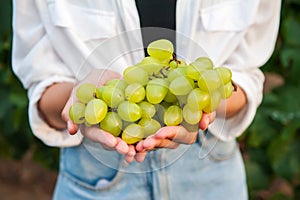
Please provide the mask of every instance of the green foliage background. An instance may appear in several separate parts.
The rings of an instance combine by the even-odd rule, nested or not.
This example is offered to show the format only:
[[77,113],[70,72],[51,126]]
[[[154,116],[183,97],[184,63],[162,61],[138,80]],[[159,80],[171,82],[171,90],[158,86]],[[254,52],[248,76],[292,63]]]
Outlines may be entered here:
[[[247,130],[239,139],[245,160],[248,179],[249,190],[251,199],[300,199],[300,78],[300,0],[283,0],[280,30],[276,48],[270,60],[261,68],[265,73],[272,72],[281,75],[284,79],[284,85],[274,89],[264,95],[263,101],[252,124]],[[11,1],[3,0],[0,4],[0,156],[15,159],[21,159],[27,151],[33,151],[33,158],[37,161],[52,169],[57,169],[58,163],[58,149],[48,147],[43,144],[32,135],[28,122],[27,111],[28,102],[26,92],[19,81],[12,72],[11,67]],[[281,188],[276,188],[276,180],[284,182],[287,187],[289,192]]]
[[58,158],[59,150],[56,148],[50,148],[34,137],[29,127],[27,111],[28,105],[27,93],[26,92],[19,81],[12,72],[11,65],[11,60],[12,32],[11,28],[12,18],[12,8],[11,1],[7,0],[0,1],[0,156],[8,158],[20,159],[24,156],[26,152],[33,152],[33,159],[34,159],[42,163],[47,167],[53,169],[58,169]]
[[270,92],[265,94],[263,101],[252,124],[240,139],[241,143],[245,143],[246,165],[249,186],[252,197],[255,196],[255,192],[264,189],[269,188],[274,181],[280,179],[288,182],[289,187],[293,188],[291,195],[285,196],[282,191],[273,191],[273,195],[270,196],[271,199],[300,199],[300,187],[299,183],[300,179],[300,77],[300,8],[300,0],[282,0],[281,23],[276,48],[270,60],[262,68],[265,73],[272,72],[279,74],[284,78],[284,85],[275,89]]

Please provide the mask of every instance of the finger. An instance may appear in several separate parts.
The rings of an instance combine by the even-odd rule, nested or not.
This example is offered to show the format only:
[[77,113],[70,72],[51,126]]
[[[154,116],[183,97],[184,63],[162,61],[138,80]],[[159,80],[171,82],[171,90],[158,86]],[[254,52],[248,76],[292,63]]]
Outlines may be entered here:
[[61,113],[61,117],[64,122],[68,122],[70,119],[69,114],[69,110],[71,106],[71,98],[69,98],[69,99],[65,105]]
[[78,129],[79,128],[77,124],[74,123],[70,120],[68,120],[67,123],[67,129],[70,135],[73,135],[77,133]]
[[81,132],[85,135],[84,136],[95,142],[97,142],[101,144],[106,147],[111,148],[115,148],[118,142],[116,138],[111,134],[98,128],[99,127],[92,126],[88,127],[84,126],[84,130]]
[[157,148],[163,148],[174,149],[178,147],[179,145],[180,144],[169,139],[160,139],[153,137],[150,138],[147,138],[143,143],[143,150],[155,150]]
[[134,161],[136,153],[135,149],[133,145],[129,145],[129,150],[127,154],[126,153],[125,158],[126,162],[130,163]]
[[[73,135],[76,134],[79,128],[79,126],[71,121],[69,115],[69,110],[71,106],[74,102],[75,101],[73,97],[73,95],[71,95],[71,96],[68,100],[63,109],[61,113],[61,117],[64,122],[66,122],[67,126],[67,131],[68,129],[69,134]],[[72,92],[71,94],[75,93],[74,92],[74,88]]]
[[215,120],[216,116],[216,112],[212,112],[212,114],[211,112],[209,116],[210,122],[210,124]]
[[144,161],[147,154],[147,151],[141,151],[143,152],[138,152],[135,156],[135,160],[140,163]]
[[203,130],[206,130],[207,129],[210,122],[210,121],[209,117],[207,113],[203,113],[202,117],[198,125],[199,128]]
[[118,153],[123,154],[127,154],[129,151],[129,147],[125,141],[118,137],[116,138],[117,140],[117,145],[115,146],[115,150],[116,149]]
[[167,126],[158,130],[158,131],[154,136],[155,138],[160,139],[169,139],[173,141],[174,142],[182,144],[193,144],[196,140],[197,132],[189,132],[182,126]]
[[78,100],[76,96],[76,86],[74,83],[73,87],[72,92],[71,90],[70,96],[65,105],[63,109],[61,115],[61,119],[62,117],[63,121],[68,122],[66,121],[70,120],[69,114],[69,110],[72,105],[77,102],[78,102]]
[[199,126],[200,129],[205,130],[207,129],[210,124],[214,121],[216,116],[216,112],[211,112],[213,113],[203,113],[203,114],[198,126]]
[[133,157],[135,156],[125,155],[125,158],[124,158],[126,162],[131,163],[133,162],[135,158]]
[[136,145],[135,148],[137,151],[144,151],[145,150],[143,146],[143,144],[144,140],[139,141]]

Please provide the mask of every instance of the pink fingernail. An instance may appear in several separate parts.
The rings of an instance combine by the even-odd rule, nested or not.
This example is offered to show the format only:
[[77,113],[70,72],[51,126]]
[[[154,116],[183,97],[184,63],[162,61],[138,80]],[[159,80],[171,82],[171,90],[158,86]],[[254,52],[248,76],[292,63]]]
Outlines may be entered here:
[[70,135],[74,135],[77,131],[76,126],[74,126],[74,123],[70,120],[68,120],[67,123],[67,130],[68,130]]

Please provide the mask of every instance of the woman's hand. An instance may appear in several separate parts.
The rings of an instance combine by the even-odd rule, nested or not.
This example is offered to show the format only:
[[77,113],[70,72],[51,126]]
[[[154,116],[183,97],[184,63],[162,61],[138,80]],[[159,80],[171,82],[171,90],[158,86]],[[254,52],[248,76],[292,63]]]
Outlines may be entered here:
[[63,120],[67,125],[67,129],[71,135],[75,134],[78,130],[79,126],[71,121],[69,117],[69,110],[72,105],[76,102],[78,101],[76,95],[76,90],[79,85],[86,82],[95,84],[97,86],[103,85],[109,80],[117,78],[121,78],[121,75],[118,73],[113,71],[100,69],[94,69],[85,79],[76,84],[73,88],[70,96],[64,107],[63,111],[62,109],[61,117]]
[[[141,141],[137,144],[136,149],[139,153],[139,151],[146,152],[144,151],[154,150],[157,148],[177,148],[181,144],[193,144],[196,140],[197,132],[188,132],[184,127],[180,126],[172,126],[166,127],[161,128],[158,132],[151,136]],[[237,90],[233,93],[229,99],[223,100],[221,101],[220,105],[216,111],[211,113],[204,113],[198,125],[201,130],[206,130],[210,124],[214,121],[216,117],[216,112],[219,116],[228,118],[233,116],[239,112],[247,103],[247,98],[245,93],[241,87],[237,85]]]
[[[143,162],[146,152],[141,153],[137,153],[133,145],[129,145],[119,137],[116,137],[109,133],[100,129],[98,126],[92,126],[88,127],[83,124],[79,126],[71,121],[69,117],[69,110],[72,104],[77,101],[76,94],[76,85],[72,91],[70,96],[61,114],[63,120],[67,125],[67,129],[70,134],[75,134],[80,129],[81,133],[87,138],[95,142],[99,143],[107,150],[112,150],[116,151],[121,154],[125,155],[125,160],[128,162],[133,162],[135,158],[139,162]],[[98,86],[102,85],[109,80],[117,78],[121,78],[121,75],[115,72],[108,70],[94,69],[84,80],[77,84],[77,86],[83,83],[87,82],[92,83]]]
[[125,155],[125,160],[130,163],[137,159],[138,163],[143,161],[146,155],[146,152],[143,152],[137,153],[134,146],[133,145],[129,145],[123,140],[119,137],[114,137],[111,133],[104,131],[97,126],[91,126],[89,127],[84,125],[80,125],[80,130],[83,135],[91,140],[100,144],[101,144],[104,149],[112,151],[116,151],[121,154]]
[[[146,152],[144,151],[154,150],[158,148],[167,148],[172,149],[176,148],[181,144],[194,144],[197,138],[198,131],[192,132],[187,131],[183,126],[165,126],[158,130],[154,135],[150,136],[144,140],[141,141],[137,144],[136,149],[139,152]],[[199,123],[199,128],[203,130],[205,130],[208,128],[209,124],[213,122],[215,118],[215,112],[207,114],[208,113],[203,113],[203,115]]]

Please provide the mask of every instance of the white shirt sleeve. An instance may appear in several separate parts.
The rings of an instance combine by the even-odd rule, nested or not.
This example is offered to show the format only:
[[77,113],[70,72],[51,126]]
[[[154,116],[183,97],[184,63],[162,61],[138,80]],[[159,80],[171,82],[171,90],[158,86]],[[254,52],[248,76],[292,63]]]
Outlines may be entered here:
[[245,33],[243,38],[233,53],[224,64],[224,66],[228,66],[232,71],[233,75],[232,80],[238,84],[245,91],[248,101],[246,107],[233,117],[228,119],[221,118],[217,118],[214,123],[210,125],[210,130],[222,140],[231,140],[241,135],[251,123],[253,121],[256,111],[262,100],[263,96],[263,90],[264,76],[259,67],[266,63],[273,51],[276,41],[278,31],[279,23],[281,2],[278,0],[271,3],[266,0],[261,0],[256,16],[253,22]]
[[73,136],[69,135],[66,131],[59,131],[49,126],[40,116],[37,107],[37,103],[45,89],[46,88],[54,83],[61,82],[75,82],[75,78],[56,53],[52,47],[46,32],[44,28],[34,1],[21,1],[15,0],[13,3],[13,40],[12,63],[13,71],[19,78],[23,84],[24,88],[28,89],[29,105],[29,120],[33,133],[46,144],[52,146],[70,146],[79,144],[81,142],[82,138],[81,134]]

